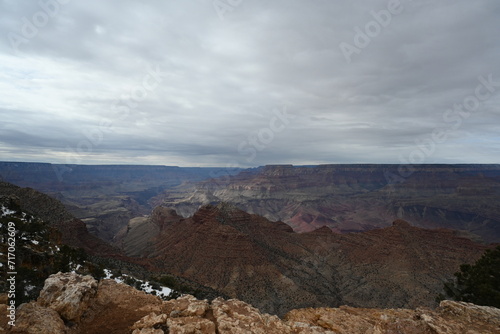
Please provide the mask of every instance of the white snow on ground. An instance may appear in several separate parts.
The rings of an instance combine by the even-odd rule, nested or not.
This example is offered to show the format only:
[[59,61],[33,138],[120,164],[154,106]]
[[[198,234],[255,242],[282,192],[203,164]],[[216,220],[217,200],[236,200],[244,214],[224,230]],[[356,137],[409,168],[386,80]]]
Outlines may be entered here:
[[161,289],[159,293],[165,296],[169,296],[172,292],[173,290],[167,287],[161,286],[160,287]]
[[124,280],[123,280],[119,277],[115,277],[114,280],[118,283],[123,283],[124,285]]
[[[155,291],[157,296],[162,296],[166,297],[170,295],[170,294],[173,290],[167,287],[161,286],[160,285],[160,289],[153,289],[149,281],[144,282],[143,280],[136,279],[137,281],[141,283],[141,290],[147,293],[151,293]],[[124,277],[129,277],[129,275],[123,274],[119,277],[113,277],[113,273],[108,269],[104,269],[105,277],[105,279],[113,279],[118,283],[123,283],[124,285]]]
[[77,271],[83,266],[80,264],[76,264],[72,262],[68,262],[70,263],[68,265],[70,269],[73,268],[71,271],[72,273],[76,273],[76,271]]
[[108,269],[104,269],[105,277],[103,278],[108,279],[110,279],[112,275],[112,272]]
[[38,245],[39,243],[39,242],[35,240],[31,240],[31,241],[33,244]]
[[[118,283],[122,283],[125,281],[119,277],[113,277],[113,273],[108,269],[104,269],[105,277],[103,278],[108,279],[113,279]],[[124,274],[123,274],[122,276],[128,276]]]
[[2,212],[1,217],[7,216],[15,213],[16,212],[8,209],[4,206],[2,206],[1,209]]
[[30,285],[26,285],[25,287],[25,291],[28,291],[29,292],[36,288],[36,286]]
[[147,293],[151,293],[154,291],[156,291],[156,295],[160,296],[162,295],[166,297],[167,296],[172,292],[172,289],[168,288],[169,287],[160,286],[160,289],[153,289],[150,283],[148,282],[146,282],[141,285],[141,289]]
[[151,293],[153,290],[150,284],[148,283],[150,282],[145,282],[147,283],[142,283],[141,285],[141,289],[147,293]]

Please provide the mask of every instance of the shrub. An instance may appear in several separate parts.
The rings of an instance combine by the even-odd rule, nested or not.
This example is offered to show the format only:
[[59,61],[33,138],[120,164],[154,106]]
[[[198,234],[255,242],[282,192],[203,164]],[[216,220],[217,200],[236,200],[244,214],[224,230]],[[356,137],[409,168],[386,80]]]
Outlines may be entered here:
[[[460,267],[460,271],[454,274],[455,278],[452,282],[445,283],[444,288],[446,295],[451,298],[458,301],[470,302],[478,305],[491,306],[500,308],[500,246],[497,246],[495,249],[486,251],[480,259],[473,265],[464,264]],[[438,299],[443,299],[442,294]]]

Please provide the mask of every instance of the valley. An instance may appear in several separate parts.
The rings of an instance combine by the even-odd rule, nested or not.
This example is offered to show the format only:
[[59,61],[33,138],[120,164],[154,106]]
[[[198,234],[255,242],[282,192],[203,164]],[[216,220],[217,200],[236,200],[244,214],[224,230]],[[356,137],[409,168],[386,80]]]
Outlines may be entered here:
[[224,169],[147,166],[72,166],[60,180],[50,164],[0,163],[0,174],[5,182],[0,182],[0,194],[17,200],[25,211],[36,215],[58,230],[61,242],[119,267],[109,269],[129,268],[128,273],[159,279],[168,275],[203,296],[221,296],[240,299],[268,313],[282,315],[293,309],[307,307],[337,307],[342,305],[376,308],[436,307],[435,297],[443,291],[443,286],[464,263],[473,263],[499,240],[500,167],[496,165],[433,165],[416,166],[412,174],[395,183],[393,177],[401,166],[394,165],[331,165],[309,166],[273,165],[242,171],[230,177],[213,178]]
[[282,314],[293,308],[349,305],[359,307],[397,308],[401,307],[434,306],[436,301],[429,296],[435,296],[441,291],[443,282],[451,278],[462,262],[471,263],[478,259],[487,247],[462,237],[452,230],[431,230],[414,227],[402,220],[395,220],[390,227],[360,233],[338,234],[325,227],[312,232],[296,233],[287,225],[281,222],[272,222],[260,216],[247,213],[229,204],[205,205],[190,218],[182,218],[171,209],[157,207],[150,218],[140,222],[132,222],[122,240],[122,249],[127,250],[127,255],[150,259],[155,270],[170,270],[173,274],[191,279],[223,293],[228,296],[246,301],[267,313]]
[[309,166],[269,165],[251,173],[242,172],[230,179],[212,179],[170,189],[154,199],[155,204],[174,208],[185,217],[192,215],[201,205],[228,202],[247,212],[261,215],[271,220],[285,222],[297,232],[309,232],[325,225],[337,233],[360,232],[388,226],[395,218],[404,219],[412,225],[424,228],[448,228],[459,230],[472,239],[485,242],[500,242],[500,165],[431,165],[413,166],[414,171],[405,178],[401,177],[401,165],[331,165]]
[[45,193],[62,202],[70,213],[84,222],[90,232],[106,242],[112,242],[115,235],[133,218],[149,214],[153,208],[149,202],[150,199],[173,187],[178,186],[186,182],[194,182],[206,179],[212,175],[216,175],[222,168],[186,168],[171,166],[136,166],[118,165],[102,166],[80,165],[64,165],[37,163],[0,162],[0,179],[24,187],[29,187]]

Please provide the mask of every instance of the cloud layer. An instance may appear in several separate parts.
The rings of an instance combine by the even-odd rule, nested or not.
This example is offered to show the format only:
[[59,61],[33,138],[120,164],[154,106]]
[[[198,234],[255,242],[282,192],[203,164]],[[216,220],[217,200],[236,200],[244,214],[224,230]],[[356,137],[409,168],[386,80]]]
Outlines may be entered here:
[[27,2],[5,0],[0,3],[0,160],[69,163],[122,163],[194,166],[253,166],[275,163],[313,164],[320,163],[398,163],[406,161],[413,163],[500,163],[500,3],[494,0],[378,1],[339,2],[322,0],[304,1],[203,0],[193,1],[96,1],[46,0]]

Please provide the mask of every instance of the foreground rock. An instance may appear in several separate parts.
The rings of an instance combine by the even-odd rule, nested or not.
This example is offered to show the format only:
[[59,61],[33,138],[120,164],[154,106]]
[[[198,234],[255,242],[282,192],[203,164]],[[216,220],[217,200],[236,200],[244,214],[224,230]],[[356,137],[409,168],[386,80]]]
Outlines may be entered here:
[[[210,302],[186,295],[172,301],[163,301],[154,296],[146,294],[126,285],[117,283],[111,280],[103,280],[98,284],[92,277],[69,273],[59,273],[47,279],[44,289],[36,302],[21,305],[17,310],[16,326],[9,328],[2,322],[0,332],[37,334],[118,333],[148,334],[179,333],[258,333],[266,334],[281,333],[347,333],[351,334],[364,333],[381,334],[386,333],[425,334],[430,333],[443,334],[448,333],[491,334],[500,332],[500,309],[459,302],[443,301],[436,310],[421,308],[415,310],[401,309],[361,309],[343,306],[339,308],[313,308],[293,310],[286,315],[283,320],[274,315],[264,314],[250,305],[236,299],[226,300],[218,298]],[[2,304],[1,313],[5,313],[6,307]]]
[[95,295],[97,291],[97,281],[90,276],[82,276],[70,273],[62,273],[57,275],[53,275],[46,279],[44,287],[38,299],[38,304],[55,310],[61,317],[64,321],[79,321],[82,315],[88,308],[91,300]]
[[474,305],[469,303],[449,301],[443,301],[436,310],[425,308],[417,308],[416,310],[400,309],[360,309],[344,306],[336,309],[328,308],[292,310],[285,317],[286,321],[294,323],[305,323],[309,325],[315,325],[335,333],[403,333],[407,334],[428,333],[444,334],[449,333],[466,333],[470,334],[477,333],[499,333],[500,327],[500,310],[495,308]]

